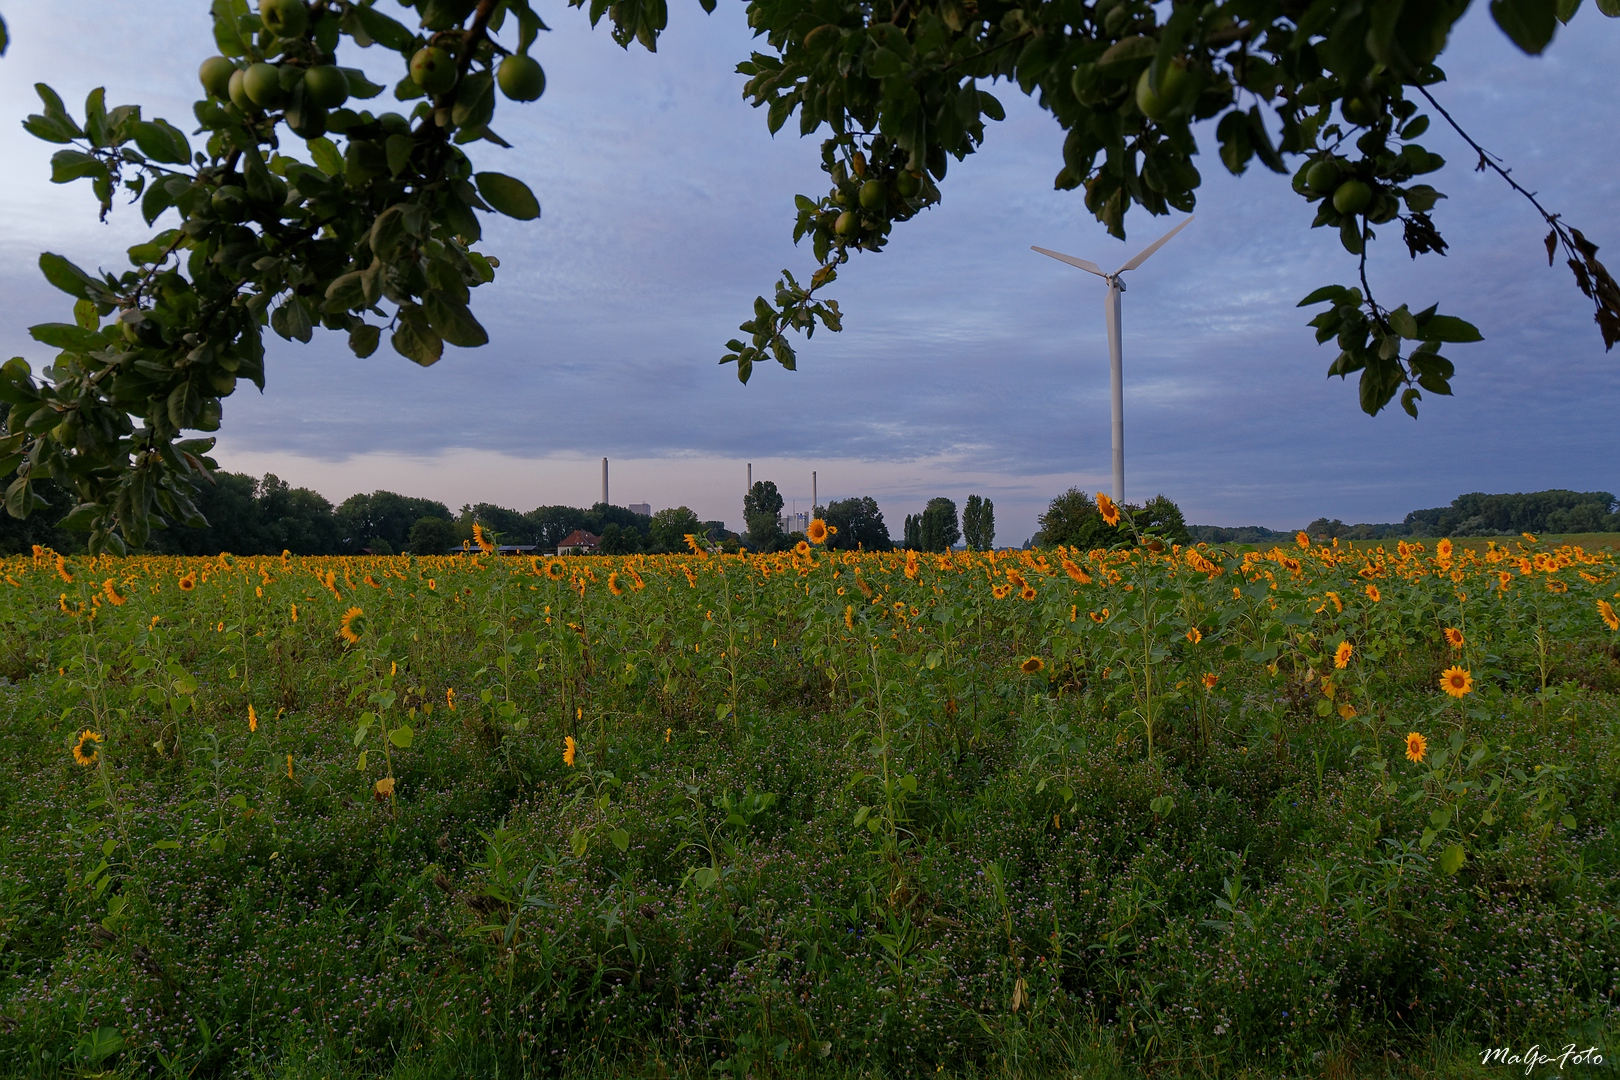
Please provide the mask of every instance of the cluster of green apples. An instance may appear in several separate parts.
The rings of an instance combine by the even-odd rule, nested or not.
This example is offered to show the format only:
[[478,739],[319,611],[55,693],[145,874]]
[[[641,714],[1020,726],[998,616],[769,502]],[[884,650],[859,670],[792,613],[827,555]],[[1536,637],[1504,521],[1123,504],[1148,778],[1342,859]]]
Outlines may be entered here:
[[[209,96],[232,103],[247,116],[283,110],[283,117],[295,134],[311,140],[326,133],[330,111],[342,107],[351,95],[350,77],[343,69],[331,63],[305,64],[293,59],[239,63],[224,56],[213,56],[202,62],[198,77]],[[436,97],[454,90],[461,74],[455,55],[436,43],[418,49],[409,62],[410,79],[425,93]],[[504,95],[513,101],[528,102],[541,98],[547,82],[541,65],[527,55],[510,55],[499,64],[495,78]],[[312,29],[310,10],[303,0],[259,0],[259,20],[267,32],[284,41],[303,39]]]
[[909,211],[919,201],[928,202],[932,188],[923,173],[902,168],[893,169],[887,178],[881,176],[862,151],[852,153],[847,170],[840,162],[832,171],[834,186],[829,190],[828,205],[821,222],[843,241],[856,244],[865,235],[878,232],[889,216],[886,212],[896,202]]

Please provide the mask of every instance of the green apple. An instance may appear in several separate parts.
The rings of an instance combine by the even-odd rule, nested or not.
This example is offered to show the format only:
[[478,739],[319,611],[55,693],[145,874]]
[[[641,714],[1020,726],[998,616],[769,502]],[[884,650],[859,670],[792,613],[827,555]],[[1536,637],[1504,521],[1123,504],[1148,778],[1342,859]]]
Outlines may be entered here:
[[228,98],[231,77],[238,69],[232,61],[223,56],[214,56],[204,60],[199,69],[199,78],[206,92],[212,96],[223,100]]
[[339,68],[331,65],[318,65],[309,68],[304,77],[304,94],[307,101],[324,109],[336,108],[344,104],[351,93],[347,78]]
[[410,64],[410,74],[413,81],[430,95],[438,95],[448,92],[455,85],[457,74],[454,58],[446,50],[430,46],[419,50],[412,58]]
[[1333,205],[1339,213],[1349,215],[1359,214],[1370,205],[1373,195],[1371,187],[1363,181],[1351,179],[1341,183],[1333,194]]
[[284,99],[284,93],[281,83],[281,72],[277,66],[262,61],[249,66],[244,74],[243,87],[246,95],[254,105],[264,109],[269,109],[281,104]]
[[546,78],[541,65],[530,57],[522,55],[511,55],[502,61],[497,71],[497,81],[503,94],[511,100],[523,102],[534,101],[541,97],[546,87]]
[[308,26],[308,11],[302,0],[259,0],[259,16],[266,30],[280,38],[297,38],[303,35]]

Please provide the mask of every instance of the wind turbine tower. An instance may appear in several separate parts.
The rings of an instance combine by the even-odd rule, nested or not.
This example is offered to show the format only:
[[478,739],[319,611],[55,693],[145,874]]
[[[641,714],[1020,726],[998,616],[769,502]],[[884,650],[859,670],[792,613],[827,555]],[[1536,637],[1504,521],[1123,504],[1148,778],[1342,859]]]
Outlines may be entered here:
[[1113,499],[1122,504],[1125,497],[1124,483],[1123,410],[1121,328],[1121,293],[1126,290],[1121,275],[1137,268],[1182,229],[1194,218],[1190,216],[1110,274],[1092,262],[1033,245],[1033,250],[1103,278],[1107,285],[1105,314],[1110,354],[1110,375],[1112,398],[1112,431]]

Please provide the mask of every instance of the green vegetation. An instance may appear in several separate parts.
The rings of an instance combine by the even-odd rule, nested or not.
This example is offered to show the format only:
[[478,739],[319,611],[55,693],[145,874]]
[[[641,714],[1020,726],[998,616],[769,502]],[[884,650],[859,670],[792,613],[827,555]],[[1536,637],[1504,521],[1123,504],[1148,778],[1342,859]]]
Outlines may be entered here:
[[1620,757],[1620,577],[1614,557],[1524,542],[1507,548],[1283,549],[1245,554],[1134,545],[1110,552],[514,558],[7,558],[0,571],[0,1057],[9,1076],[383,1077],[1151,1076],[1466,1073],[1484,1046],[1613,1046],[1620,967]]

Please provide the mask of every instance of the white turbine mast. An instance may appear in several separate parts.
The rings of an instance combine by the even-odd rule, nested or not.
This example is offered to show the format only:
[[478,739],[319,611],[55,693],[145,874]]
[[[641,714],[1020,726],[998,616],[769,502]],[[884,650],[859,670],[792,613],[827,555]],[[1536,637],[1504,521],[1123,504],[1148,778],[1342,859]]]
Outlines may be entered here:
[[1121,504],[1124,500],[1123,394],[1122,387],[1121,310],[1120,294],[1126,289],[1121,274],[1137,268],[1181,230],[1193,221],[1190,216],[1110,274],[1090,261],[1032,245],[1033,250],[1103,278],[1107,285],[1105,313],[1111,361],[1113,499]]

